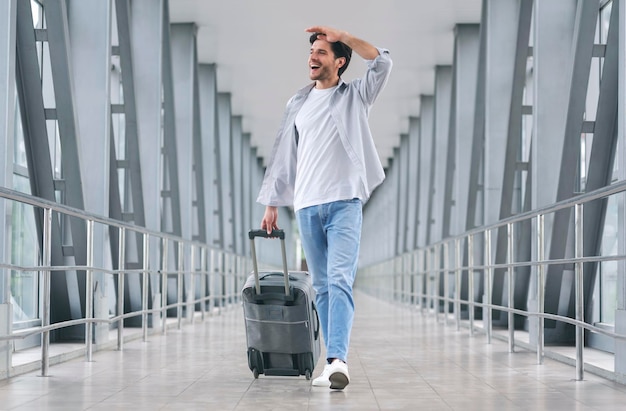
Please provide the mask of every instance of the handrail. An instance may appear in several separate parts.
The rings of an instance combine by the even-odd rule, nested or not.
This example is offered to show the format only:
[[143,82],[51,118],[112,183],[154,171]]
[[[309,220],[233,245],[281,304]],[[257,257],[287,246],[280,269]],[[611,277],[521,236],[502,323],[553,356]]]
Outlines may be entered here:
[[182,241],[188,244],[200,245],[210,249],[214,249],[220,251],[217,247],[194,240],[184,239],[173,234],[157,231],[144,227],[102,216],[88,211],[77,209],[67,205],[58,203],[4,187],[0,187],[0,198],[2,198],[26,204],[39,208],[48,208],[56,212],[86,220],[91,220],[97,223],[118,228],[126,228],[138,233],[150,235],[156,237],[165,238],[174,241]]
[[[206,305],[218,310],[236,304],[240,297],[238,292],[247,276],[251,262],[249,258],[198,241],[184,239],[172,234],[160,232],[74,208],[0,186],[0,198],[28,205],[44,211],[44,237],[41,264],[30,266],[17,265],[0,262],[0,269],[19,271],[35,271],[41,273],[42,282],[40,288],[43,310],[42,325],[18,331],[11,330],[9,334],[0,336],[0,342],[24,339],[37,334],[42,334],[41,357],[41,375],[48,376],[49,360],[49,331],[85,324],[85,348],[87,361],[92,361],[93,343],[93,332],[91,324],[117,324],[117,349],[122,350],[124,341],[123,332],[125,318],[141,317],[142,340],[147,341],[149,315],[160,315],[162,319],[161,333],[166,334],[167,311],[175,308],[177,312],[177,328],[182,327],[182,310],[186,308],[189,322],[193,322],[196,311],[196,304],[200,304],[201,319],[205,318]],[[51,237],[50,232],[53,212],[81,219],[87,224],[87,259],[85,265],[52,266],[50,258]],[[50,300],[50,279],[60,271],[74,271],[83,275],[86,281],[85,317],[49,324]],[[119,258],[117,270],[94,265],[93,245],[94,223],[119,229]],[[118,288],[117,315],[107,318],[94,317],[94,272],[118,276]],[[141,275],[141,308],[124,314],[124,279],[126,275]],[[133,232],[143,237],[143,259],[141,268],[125,269],[125,250],[127,242],[127,232]],[[162,282],[160,290],[162,299],[159,305],[148,308],[148,287],[154,275]],[[177,295],[176,301],[168,304],[167,293],[169,275],[176,276]],[[168,262],[168,243],[178,246],[179,265],[174,268]],[[186,296],[182,294],[183,283],[189,276],[191,293]],[[151,239],[159,241],[163,250],[151,250],[149,246]],[[150,255],[157,254],[157,267],[150,267]],[[198,292],[194,289],[198,276],[203,287]]]
[[[626,180],[622,180],[605,187],[586,193],[582,193],[567,199],[563,200],[528,211],[513,215],[502,219],[497,222],[484,226],[479,226],[468,230],[461,234],[450,236],[429,245],[432,246],[445,243],[458,238],[460,239],[479,234],[489,230],[492,230],[535,218],[541,215],[551,214],[558,211],[573,207],[578,204],[585,203],[604,198],[626,191]],[[409,251],[408,254],[414,251]]]
[[[442,302],[445,309],[444,321],[448,321],[448,309],[451,304],[457,329],[461,322],[461,306],[467,306],[469,314],[469,331],[472,336],[476,328],[473,316],[475,307],[483,307],[483,330],[487,336],[487,343],[491,341],[492,318],[488,313],[494,310],[508,313],[508,332],[509,351],[514,352],[515,343],[513,314],[537,319],[536,347],[538,364],[542,364],[544,355],[543,320],[548,319],[576,326],[576,380],[582,380],[584,373],[583,363],[584,330],[612,338],[616,341],[626,341],[626,335],[595,326],[584,321],[583,280],[583,264],[589,262],[626,261],[626,255],[583,256],[583,206],[590,202],[626,192],[626,179],[593,191],[506,218],[491,224],[474,228],[460,234],[451,236],[428,245],[361,268],[357,278],[358,286],[371,293],[386,293],[390,300],[403,302],[406,298],[419,307],[421,312],[433,312],[438,321]],[[545,279],[547,275],[546,266],[567,264],[574,266],[575,308],[575,318],[544,312]],[[573,208],[574,214],[575,255],[571,258],[546,259],[544,250],[545,244],[544,219],[546,215]],[[536,309],[522,310],[513,307],[514,269],[520,267],[529,267],[538,271],[534,279],[537,301]],[[536,231],[531,240],[537,252],[529,261],[515,261],[513,228],[516,223],[536,221]],[[491,278],[495,269],[504,269],[508,284],[508,306],[491,303]],[[506,228],[507,258],[505,263],[491,263],[493,256],[491,252],[491,231]],[[485,290],[484,301],[474,300],[473,279],[476,272],[484,276]],[[474,264],[474,241],[486,241],[483,260]],[[467,298],[461,298],[461,273],[466,273],[468,280]],[[467,265],[462,265],[461,254],[462,250],[466,251],[468,259]],[[444,292],[440,294],[441,276],[444,276]],[[439,261],[442,251],[445,257],[443,264]],[[452,274],[455,278],[453,283],[447,280]],[[452,246],[454,253],[449,253]]]

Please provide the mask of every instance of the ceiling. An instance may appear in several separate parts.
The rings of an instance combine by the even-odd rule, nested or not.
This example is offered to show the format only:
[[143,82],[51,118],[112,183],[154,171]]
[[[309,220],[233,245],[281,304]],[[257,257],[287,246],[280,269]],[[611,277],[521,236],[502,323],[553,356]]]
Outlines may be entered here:
[[[199,63],[216,63],[217,69],[218,91],[231,93],[232,114],[242,116],[244,132],[250,133],[252,145],[258,148],[257,154],[267,160],[287,101],[297,89],[309,83],[307,61],[310,46],[305,28],[315,25],[325,25],[345,30],[377,46],[389,49],[394,65],[389,82],[370,112],[370,124],[377,148],[384,165],[393,154],[393,149],[399,145],[400,135],[408,132],[409,117],[419,116],[421,94],[433,94],[435,66],[453,63],[454,27],[456,23],[479,23],[481,13],[481,0],[319,0],[315,1],[289,0],[169,0],[171,22],[194,22],[198,28],[197,38]],[[346,81],[361,76],[366,67],[362,59],[355,54],[343,77]]]

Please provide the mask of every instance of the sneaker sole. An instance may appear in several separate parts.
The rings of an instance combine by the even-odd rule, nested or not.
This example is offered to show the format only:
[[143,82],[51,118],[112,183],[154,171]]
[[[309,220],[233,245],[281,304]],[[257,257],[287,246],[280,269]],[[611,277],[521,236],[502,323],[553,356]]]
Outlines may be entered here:
[[345,388],[348,385],[349,381],[348,377],[344,374],[340,372],[335,372],[337,373],[334,373],[329,376],[330,384],[330,389],[336,389],[340,390]]
[[328,388],[330,385],[330,381],[318,382],[313,381],[312,386],[317,387],[324,387]]

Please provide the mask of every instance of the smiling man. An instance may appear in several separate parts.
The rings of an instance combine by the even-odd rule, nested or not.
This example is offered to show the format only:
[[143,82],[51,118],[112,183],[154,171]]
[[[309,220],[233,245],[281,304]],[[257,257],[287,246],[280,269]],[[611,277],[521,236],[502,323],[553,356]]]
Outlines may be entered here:
[[[276,139],[257,201],[267,206],[260,228],[270,231],[278,228],[278,206],[294,206],[302,244],[316,294],[316,302],[326,349],[327,363],[322,374],[313,380],[313,385],[343,390],[350,381],[347,364],[348,350],[354,314],[354,305],[352,289],[356,275],[362,224],[362,206],[385,177],[368,124],[369,109],[387,82],[392,66],[389,50],[378,48],[344,31],[322,26],[314,26],[305,30],[310,33],[309,77],[314,82],[299,90],[289,101]],[[367,61],[367,70],[364,77],[346,83],[340,78],[351,60],[352,50]]]

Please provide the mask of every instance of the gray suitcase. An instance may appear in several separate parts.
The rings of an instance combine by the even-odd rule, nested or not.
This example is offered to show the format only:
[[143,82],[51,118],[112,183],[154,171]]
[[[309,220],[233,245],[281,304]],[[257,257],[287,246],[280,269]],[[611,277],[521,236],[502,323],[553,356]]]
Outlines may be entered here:
[[[251,230],[249,234],[254,269],[244,285],[242,292],[242,298],[246,329],[248,364],[256,379],[260,374],[282,376],[296,376],[305,375],[309,380],[320,355],[320,327],[315,302],[315,295],[309,273],[302,271],[288,271],[283,230],[274,230],[269,236],[265,230]],[[280,238],[283,261],[283,271],[266,271],[259,273],[256,256],[255,237]]]

